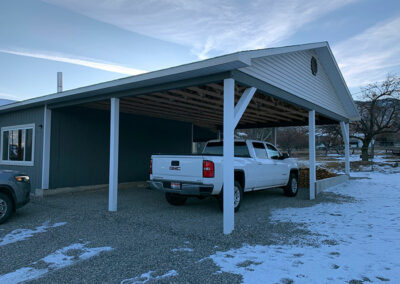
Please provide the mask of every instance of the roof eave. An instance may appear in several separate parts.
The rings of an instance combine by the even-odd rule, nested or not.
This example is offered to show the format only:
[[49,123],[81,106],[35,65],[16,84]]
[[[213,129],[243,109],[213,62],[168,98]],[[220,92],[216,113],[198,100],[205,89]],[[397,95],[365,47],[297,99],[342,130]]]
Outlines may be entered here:
[[79,94],[95,95],[99,92],[104,94],[131,88],[133,89],[150,85],[159,84],[192,78],[226,72],[249,66],[252,62],[248,57],[238,53],[219,57],[161,70],[128,77],[102,83],[51,94],[22,101],[2,106],[0,106],[0,112],[15,110],[31,107],[39,106],[56,102],[58,103],[64,100],[72,100]]

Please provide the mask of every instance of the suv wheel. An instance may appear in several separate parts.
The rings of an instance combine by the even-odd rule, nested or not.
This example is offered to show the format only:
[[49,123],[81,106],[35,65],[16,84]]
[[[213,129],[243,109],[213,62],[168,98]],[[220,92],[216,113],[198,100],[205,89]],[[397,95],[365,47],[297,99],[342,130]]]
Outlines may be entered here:
[[4,222],[8,219],[11,214],[13,210],[13,204],[9,196],[1,192],[0,193],[0,224]]
[[172,205],[177,206],[183,205],[186,202],[187,198],[188,197],[183,196],[178,194],[170,193],[167,192],[165,195],[167,202]]
[[284,187],[284,193],[285,195],[290,197],[294,197],[297,195],[298,191],[298,179],[296,174],[292,173],[291,172],[288,184]]
[[[242,187],[239,182],[235,181],[234,186],[234,212],[240,211],[239,210],[243,197],[243,191]],[[223,211],[223,192],[221,193],[219,197],[219,205],[221,210]]]

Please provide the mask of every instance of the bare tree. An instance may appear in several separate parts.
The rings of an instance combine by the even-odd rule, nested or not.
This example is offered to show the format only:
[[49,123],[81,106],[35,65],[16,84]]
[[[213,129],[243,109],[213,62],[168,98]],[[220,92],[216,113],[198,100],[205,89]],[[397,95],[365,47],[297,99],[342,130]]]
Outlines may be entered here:
[[400,130],[400,77],[388,75],[387,79],[382,82],[371,84],[362,90],[363,94],[363,100],[358,102],[358,109],[362,120],[352,123],[351,127],[353,135],[350,136],[362,141],[362,161],[368,161],[368,149],[370,144],[377,135],[385,134],[398,133]]
[[308,145],[308,132],[307,128],[303,127],[285,127],[283,128],[279,128],[277,136],[277,143],[281,149],[287,151],[291,156],[292,151],[295,149],[302,149],[307,147]]
[[319,128],[320,135],[319,138],[319,143],[320,143],[324,146],[325,150],[325,156],[327,156],[330,150],[335,150],[338,155],[342,149],[343,141],[341,130],[339,125],[325,125],[320,127]]

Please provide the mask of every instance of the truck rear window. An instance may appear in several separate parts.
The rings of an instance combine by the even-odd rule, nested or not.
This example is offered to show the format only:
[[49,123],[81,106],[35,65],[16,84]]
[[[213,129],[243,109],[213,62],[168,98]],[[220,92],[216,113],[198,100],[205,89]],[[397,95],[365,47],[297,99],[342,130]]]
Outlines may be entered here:
[[[203,152],[204,155],[214,155],[219,156],[223,155],[223,142],[209,142],[204,149]],[[250,156],[246,142],[235,142],[234,145],[234,156],[237,157],[250,157]]]

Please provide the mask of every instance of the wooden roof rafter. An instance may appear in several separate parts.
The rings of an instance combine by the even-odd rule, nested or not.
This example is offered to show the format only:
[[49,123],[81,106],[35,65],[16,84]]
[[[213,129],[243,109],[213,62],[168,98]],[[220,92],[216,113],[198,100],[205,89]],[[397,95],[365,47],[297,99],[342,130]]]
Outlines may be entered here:
[[[120,106],[121,112],[188,122],[214,129],[221,129],[223,124],[223,87],[221,83],[211,83],[174,89],[171,89],[132,96],[128,95],[120,98]],[[260,92],[256,92],[246,109],[237,127],[259,127],[263,125],[303,125],[307,123],[308,115],[307,110],[298,107],[276,98],[271,97]],[[109,101],[87,103],[86,106],[95,108],[104,109],[109,108]],[[239,101],[246,87],[238,84],[235,85],[235,104]]]

